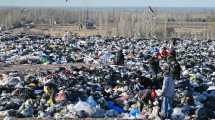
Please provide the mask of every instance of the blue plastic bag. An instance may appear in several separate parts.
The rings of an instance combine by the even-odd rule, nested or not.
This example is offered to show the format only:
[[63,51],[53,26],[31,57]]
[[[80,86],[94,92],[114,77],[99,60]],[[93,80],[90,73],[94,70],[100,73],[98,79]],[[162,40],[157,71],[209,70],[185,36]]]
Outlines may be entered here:
[[87,100],[87,103],[90,104],[91,107],[96,108],[97,104],[95,100],[94,100],[92,96],[89,96]]
[[118,112],[119,113],[121,113],[125,111],[120,107],[115,104],[111,101],[108,101],[107,103],[107,107],[110,109],[112,109]]
[[131,117],[135,117],[135,118],[139,116],[140,114],[140,110],[137,108],[132,108],[129,114],[130,114]]

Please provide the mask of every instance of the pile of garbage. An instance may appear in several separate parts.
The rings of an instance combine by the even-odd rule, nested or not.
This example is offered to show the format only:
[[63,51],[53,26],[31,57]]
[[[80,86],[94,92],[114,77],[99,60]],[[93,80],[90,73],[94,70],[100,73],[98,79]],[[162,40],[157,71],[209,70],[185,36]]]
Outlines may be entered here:
[[[200,41],[184,40],[175,41],[175,43],[163,40],[149,40],[130,38],[119,37],[105,38],[98,36],[84,37],[72,36],[68,41],[60,38],[44,37],[37,38],[23,35],[13,39],[6,39],[2,40],[0,56],[0,61],[9,64],[68,64],[79,63],[96,65],[94,67],[72,66],[69,68],[60,67],[56,70],[48,70],[33,74],[20,74],[19,71],[6,73],[0,75],[0,111],[5,118],[53,118],[57,119],[74,118],[108,118],[139,119],[162,119],[160,112],[162,97],[162,86],[164,77],[162,67],[166,63],[171,64],[173,68],[178,65],[182,67],[179,72],[171,71],[174,76],[175,90],[175,95],[173,101],[173,111],[170,118],[174,120],[193,119],[205,120],[207,119],[215,119],[215,41],[209,40]],[[175,57],[169,56],[169,52]]]

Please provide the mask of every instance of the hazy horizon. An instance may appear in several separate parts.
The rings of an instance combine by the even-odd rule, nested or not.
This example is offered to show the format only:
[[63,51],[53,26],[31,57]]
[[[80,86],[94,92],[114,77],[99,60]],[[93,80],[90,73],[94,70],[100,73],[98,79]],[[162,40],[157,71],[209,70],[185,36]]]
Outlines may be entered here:
[[1,1],[0,4],[1,7],[99,7],[97,8],[106,7],[137,7],[135,8],[141,7],[145,7],[149,6],[156,7],[185,7],[210,8],[215,8],[215,1],[213,0],[122,0],[124,1],[120,0],[68,0],[68,2],[65,1],[67,0],[0,0]]

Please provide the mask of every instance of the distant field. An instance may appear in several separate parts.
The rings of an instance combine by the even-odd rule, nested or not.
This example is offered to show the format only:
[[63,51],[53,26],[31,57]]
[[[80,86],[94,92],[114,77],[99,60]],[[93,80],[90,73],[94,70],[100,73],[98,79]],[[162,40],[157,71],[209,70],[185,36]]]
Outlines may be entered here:
[[[167,23],[167,34],[172,37],[181,37],[179,38],[187,37],[189,38],[190,37],[198,39],[211,39],[215,38],[215,22],[170,22],[172,23]],[[89,29],[91,30],[86,29],[82,29],[80,30],[78,25],[68,25],[64,26],[58,25],[50,27],[51,26],[45,25],[37,25],[35,28],[31,29],[30,30],[30,31],[38,33],[42,33],[50,34],[54,36],[63,36],[67,30],[68,31],[74,33],[76,33],[81,36],[98,35],[106,36],[111,35],[115,36],[116,35],[124,35],[126,34],[121,34],[116,31],[118,29],[115,27],[109,27],[108,29],[103,26],[97,26],[96,29]],[[157,27],[158,26],[164,26],[162,25],[166,23],[158,23]],[[168,29],[170,29],[173,31],[168,31]]]
[[[57,36],[61,36],[67,31],[77,33],[82,36],[85,36],[99,34],[105,36],[113,36],[117,35],[128,36],[139,36],[149,38],[156,36],[156,37],[161,39],[165,39],[173,37],[180,37],[194,39],[215,39],[215,9],[211,8],[156,8],[156,7],[151,10],[146,7],[144,8],[88,8],[51,8],[2,8],[0,12],[0,26],[3,26],[7,29],[20,28],[16,31],[23,30],[24,27],[33,25],[35,27],[29,30],[35,32],[40,32],[49,34]],[[86,29],[85,24],[90,21],[96,29]],[[80,25],[84,25],[82,29],[80,29]]]

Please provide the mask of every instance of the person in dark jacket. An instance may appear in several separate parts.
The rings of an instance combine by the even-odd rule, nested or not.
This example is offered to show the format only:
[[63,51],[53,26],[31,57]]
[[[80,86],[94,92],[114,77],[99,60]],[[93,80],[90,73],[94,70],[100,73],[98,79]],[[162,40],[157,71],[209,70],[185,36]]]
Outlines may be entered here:
[[115,59],[116,65],[124,65],[124,56],[121,48],[116,54],[116,61]]
[[152,56],[149,60],[150,68],[153,73],[154,75],[155,73],[155,78],[157,78],[157,74],[159,73],[160,69],[159,60],[155,57],[157,56]]
[[181,71],[181,67],[179,63],[175,60],[171,62],[170,65],[170,72],[174,80],[179,80],[180,78]]

